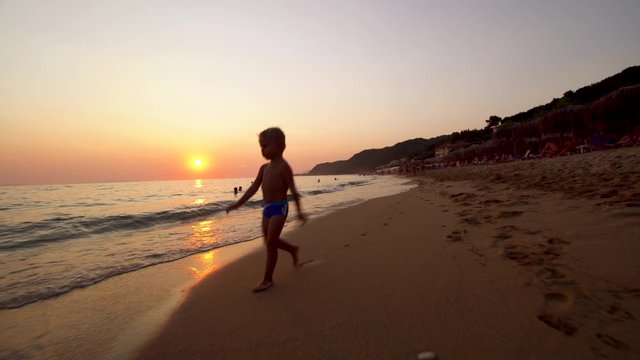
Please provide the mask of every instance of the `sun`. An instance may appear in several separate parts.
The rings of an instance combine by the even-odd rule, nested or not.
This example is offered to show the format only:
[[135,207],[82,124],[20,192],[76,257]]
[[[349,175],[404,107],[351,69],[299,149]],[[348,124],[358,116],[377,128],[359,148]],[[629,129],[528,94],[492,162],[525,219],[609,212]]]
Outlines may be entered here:
[[197,156],[199,157],[192,157],[189,161],[188,165],[191,170],[197,172],[205,170],[208,166],[208,161],[203,157]]

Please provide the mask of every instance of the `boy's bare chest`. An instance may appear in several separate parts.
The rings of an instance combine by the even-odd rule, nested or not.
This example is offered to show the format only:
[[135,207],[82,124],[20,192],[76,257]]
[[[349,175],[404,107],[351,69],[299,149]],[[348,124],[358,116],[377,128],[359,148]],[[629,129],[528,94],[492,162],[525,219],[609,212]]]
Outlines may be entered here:
[[280,166],[269,165],[264,169],[263,178],[263,187],[266,189],[276,190],[285,187],[285,182],[282,170]]

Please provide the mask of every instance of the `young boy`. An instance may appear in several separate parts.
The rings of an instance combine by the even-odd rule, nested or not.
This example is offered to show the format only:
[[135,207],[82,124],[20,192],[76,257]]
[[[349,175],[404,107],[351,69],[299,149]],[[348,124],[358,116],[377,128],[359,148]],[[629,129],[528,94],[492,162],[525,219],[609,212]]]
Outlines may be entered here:
[[284,241],[280,237],[288,213],[287,192],[291,191],[297,210],[298,219],[306,223],[307,218],[301,210],[299,196],[294,183],[292,169],[282,156],[285,149],[285,136],[280,128],[268,128],[259,134],[259,142],[262,154],[270,162],[261,166],[255,180],[245,193],[236,203],[229,206],[226,210],[227,212],[237,209],[256,193],[258,189],[262,184],[263,199],[265,204],[263,211],[262,228],[267,250],[267,256],[265,272],[263,281],[253,289],[254,293],[269,289],[274,284],[273,277],[278,255],[278,248],[290,253],[293,259],[294,266],[298,266],[298,247]]

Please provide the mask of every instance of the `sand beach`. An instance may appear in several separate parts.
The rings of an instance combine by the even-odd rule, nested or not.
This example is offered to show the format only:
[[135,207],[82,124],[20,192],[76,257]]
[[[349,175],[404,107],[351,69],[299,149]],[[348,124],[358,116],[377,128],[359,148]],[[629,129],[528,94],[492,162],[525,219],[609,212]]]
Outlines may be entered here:
[[0,1],[0,110],[0,360],[161,360],[510,359],[640,359],[640,41],[640,1],[414,1],[188,1]]
[[263,272],[264,252],[256,251],[208,276],[192,287],[179,307],[136,354],[137,359],[413,359],[435,355],[440,359],[537,359],[640,358],[640,244],[637,239],[640,228],[640,148],[634,147],[564,157],[482,166],[434,170],[425,176],[410,178],[419,185],[406,193],[372,200],[310,221],[306,226],[288,233],[286,239],[301,246],[301,267],[296,269],[282,252],[276,271],[276,286],[261,294],[250,293]]

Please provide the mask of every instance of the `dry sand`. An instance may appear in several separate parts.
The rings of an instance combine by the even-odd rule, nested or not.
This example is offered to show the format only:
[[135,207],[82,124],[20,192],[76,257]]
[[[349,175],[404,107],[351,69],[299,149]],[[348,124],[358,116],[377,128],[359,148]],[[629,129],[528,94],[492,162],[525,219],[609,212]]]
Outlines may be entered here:
[[140,352],[140,359],[417,359],[422,352],[434,351],[439,359],[541,359],[640,358],[640,244],[640,187],[640,147],[558,158],[479,167],[440,170],[418,179],[419,187],[402,194],[374,200],[311,221],[308,225],[289,234],[287,239],[301,246],[304,266],[295,270],[283,252],[276,271],[276,287],[256,295],[249,290],[260,280],[264,264],[264,253],[258,251],[208,276],[191,289],[182,304],[153,339]]

